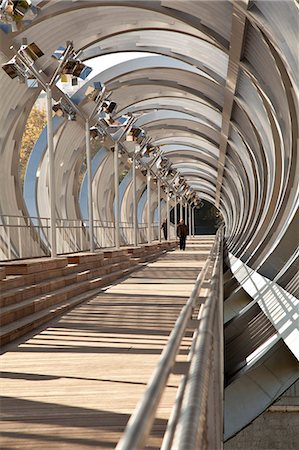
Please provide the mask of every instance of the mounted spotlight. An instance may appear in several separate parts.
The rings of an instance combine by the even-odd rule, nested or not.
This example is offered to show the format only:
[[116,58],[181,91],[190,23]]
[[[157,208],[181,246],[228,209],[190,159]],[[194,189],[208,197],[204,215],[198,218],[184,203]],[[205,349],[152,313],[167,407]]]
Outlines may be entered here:
[[140,128],[132,127],[129,133],[127,134],[126,139],[127,142],[136,142],[139,144],[143,143],[142,142],[146,137],[144,130],[143,130]]
[[114,101],[105,100],[102,105],[102,109],[105,113],[110,114],[112,114],[115,110],[117,107],[117,103],[113,102]]
[[78,78],[78,77],[84,80],[87,78],[92,71],[91,67],[87,66],[79,60],[77,59],[77,55],[74,51],[72,41],[67,41],[67,47],[58,47],[51,56],[57,60],[61,60],[65,59],[65,61],[62,61],[62,66],[60,72],[62,80],[63,81],[65,75],[70,75],[73,77]]
[[7,23],[11,23],[15,22],[17,23],[23,20],[25,16],[28,16],[28,12],[31,11],[31,13],[34,17],[37,14],[38,8],[32,6],[32,2],[29,0],[2,0],[0,4],[0,21]]
[[52,108],[56,116],[57,115],[59,117],[65,117],[70,121],[75,121],[76,119],[76,114],[71,107],[71,106],[61,99],[55,104],[54,104]]
[[16,57],[15,55],[13,58],[6,63],[2,64],[2,67],[5,72],[13,79],[17,77],[22,77],[24,81],[26,71],[25,67],[17,62]]
[[103,141],[104,139],[104,137],[101,131],[98,127],[95,126],[90,128],[90,135],[91,139],[98,141]]
[[143,157],[153,157],[157,156],[158,152],[158,147],[155,146],[149,143],[144,146],[141,153]]
[[74,77],[78,77],[84,80],[85,80],[92,71],[92,68],[86,65],[80,61],[73,59],[69,59],[65,64],[61,72],[62,75],[71,75]]
[[85,92],[85,95],[88,99],[93,101],[97,103],[97,102],[101,100],[103,93],[104,95],[105,90],[105,86],[103,83],[99,82],[94,82],[92,85],[88,86]]
[[[10,61],[2,65],[3,70],[13,79],[19,76],[19,81],[23,82],[34,79],[34,78],[29,70],[23,63],[20,59],[21,58],[28,60],[28,64],[34,63],[38,58],[44,55],[44,54],[40,49],[34,42],[29,45],[22,45],[17,55],[13,57]],[[28,86],[31,87],[33,83],[28,83]]]
[[40,48],[39,49],[38,45],[33,42],[31,44],[27,45],[22,45],[20,48],[20,52],[24,53],[31,61],[32,62],[34,62],[42,56],[44,55],[44,54]]

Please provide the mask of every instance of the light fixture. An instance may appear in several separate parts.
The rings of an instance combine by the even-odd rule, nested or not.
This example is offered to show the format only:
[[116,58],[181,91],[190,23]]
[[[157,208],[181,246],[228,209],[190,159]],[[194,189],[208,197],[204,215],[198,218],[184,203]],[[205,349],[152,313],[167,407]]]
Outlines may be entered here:
[[62,60],[65,58],[61,68],[60,73],[63,80],[65,75],[70,75],[73,77],[78,78],[78,77],[84,80],[87,78],[92,71],[91,67],[87,66],[79,60],[77,59],[78,53],[74,53],[73,45],[71,41],[67,41],[66,47],[58,47],[51,56],[58,60]]
[[142,128],[132,127],[130,131],[127,135],[126,137],[126,141],[131,142],[136,142],[139,144],[141,144],[143,140],[144,140],[146,136],[144,130],[140,129]]
[[[16,55],[10,60],[6,63],[2,64],[3,70],[13,79],[18,77],[20,82],[25,82],[25,81],[34,79],[34,78],[28,68],[24,65],[22,61],[20,61],[21,56],[29,60],[29,63],[33,63],[35,61],[40,57],[44,55],[40,48],[33,42],[29,45],[22,45],[19,51],[20,55]],[[30,88],[33,83],[27,83]]]
[[117,103],[113,102],[114,101],[105,100],[102,105],[102,111],[103,111],[108,114],[112,114],[115,110],[117,107]]
[[74,59],[70,59],[68,60],[67,60],[61,71],[62,76],[63,75],[71,75],[74,77],[78,77],[84,80],[85,80],[92,71],[91,67],[87,66],[83,63]]
[[0,21],[7,23],[12,23],[16,22],[17,23],[23,20],[25,16],[28,16],[28,12],[31,11],[31,15],[36,16],[38,9],[34,6],[32,6],[32,2],[29,0],[1,0],[0,7]]
[[15,55],[13,58],[6,63],[2,64],[2,67],[5,72],[13,79],[17,77],[21,77],[24,81],[25,77],[26,71],[25,67],[21,64],[17,62],[16,57]]
[[39,49],[38,45],[33,42],[31,44],[27,45],[23,45],[20,47],[20,51],[26,55],[32,61],[30,62],[34,62],[42,56],[44,55],[44,54],[40,48]]
[[55,104],[54,104],[52,108],[56,116],[57,115],[59,117],[65,117],[70,121],[75,121],[76,119],[76,114],[75,112],[70,105],[61,99]]
[[90,137],[95,140],[99,141],[103,141],[104,139],[104,137],[101,131],[98,127],[95,126],[90,128]]
[[90,100],[95,101],[93,102],[98,102],[101,98],[105,90],[105,86],[103,83],[99,82],[94,82],[93,84],[88,86],[85,92],[85,96]]
[[159,148],[158,147],[153,145],[149,143],[144,146],[142,150],[142,156],[147,157],[154,156],[152,157],[157,156],[158,152],[159,152]]

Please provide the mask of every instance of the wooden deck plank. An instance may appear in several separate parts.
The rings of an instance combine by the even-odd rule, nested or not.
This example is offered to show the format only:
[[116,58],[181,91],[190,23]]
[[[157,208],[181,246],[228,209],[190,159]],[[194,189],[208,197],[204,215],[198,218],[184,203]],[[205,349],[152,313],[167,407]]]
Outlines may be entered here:
[[[18,344],[11,344],[1,358],[2,377],[1,382],[1,433],[0,448],[11,449],[82,450],[95,448],[105,450],[114,448],[120,437],[129,418],[142,394],[166,343],[170,332],[181,309],[190,293],[199,270],[207,256],[206,247],[211,246],[210,237],[204,244],[204,251],[194,249],[184,252],[175,251],[166,255],[125,280],[52,322],[42,331]],[[171,375],[158,412],[148,448],[153,450],[160,448],[162,436],[171,410],[180,376]],[[186,337],[181,347],[179,359],[185,360],[190,345],[190,338]]]

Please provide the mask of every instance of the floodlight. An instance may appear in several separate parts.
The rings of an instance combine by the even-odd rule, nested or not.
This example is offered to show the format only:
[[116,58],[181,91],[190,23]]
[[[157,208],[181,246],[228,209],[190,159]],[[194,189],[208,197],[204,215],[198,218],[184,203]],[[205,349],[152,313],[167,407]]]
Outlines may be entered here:
[[149,143],[150,144],[146,144],[142,150],[142,156],[147,157],[153,156],[152,157],[159,155],[158,154],[158,148],[155,146]]
[[17,77],[18,77],[19,74],[16,63],[16,57],[14,56],[11,60],[6,63],[2,64],[2,67],[5,72],[13,79]]
[[0,19],[5,22],[8,23],[9,23],[13,22],[14,6],[13,1],[11,0],[2,0],[0,4]]
[[32,62],[34,62],[39,58],[44,55],[44,54],[40,48],[33,42],[34,43],[32,43],[28,45],[22,45],[20,49],[20,51],[21,51],[25,53],[27,57],[29,57]]
[[30,0],[22,0],[16,1],[14,0],[13,2],[14,6],[13,15],[14,21],[21,21],[24,17],[28,10],[31,8],[32,4]]
[[52,55],[52,57],[58,60],[62,59],[64,55],[66,48],[64,47],[58,47],[54,52]]
[[146,136],[144,130],[143,130],[140,128],[132,127],[129,133],[127,134],[126,139],[127,141],[131,142],[133,141],[139,143],[137,144],[141,144],[143,140],[144,140]]
[[73,121],[76,120],[76,114],[74,110],[72,109],[70,105],[69,105],[61,99],[60,100],[60,101],[53,105],[52,109],[58,117],[66,117],[69,121]]
[[18,22],[22,21],[24,17],[31,8],[34,15],[37,13],[37,8],[32,6],[31,0],[2,0],[0,4],[0,19],[5,22],[8,23]]
[[105,125],[107,126],[111,126],[113,124],[113,120],[109,114],[103,111],[100,111],[98,115],[98,119]]
[[[88,75],[92,72],[92,68],[89,67],[84,64],[80,61],[73,59],[68,59],[63,66],[61,73],[62,75],[66,74],[67,75],[72,75],[75,77],[79,77],[84,80],[86,79]],[[53,55],[56,59],[60,59],[55,56],[55,51]]]
[[[80,78],[83,80],[84,80],[89,76],[93,69],[91,67],[87,66],[84,65],[84,66],[79,75],[77,76]],[[81,65],[82,67],[82,62]]]
[[103,111],[109,114],[112,114],[116,108],[117,106],[117,104],[115,102],[107,100],[105,100],[102,105],[102,107]]
[[2,67],[5,72],[13,79],[17,77],[18,77],[20,82],[25,82],[26,78],[30,78],[32,77],[24,65],[17,60],[16,56],[13,57],[13,58],[6,63],[2,64]]
[[88,86],[85,92],[85,96],[91,100],[96,102],[97,101],[99,100],[103,93],[105,89],[105,85],[100,82],[94,82],[92,85]]
[[103,140],[104,137],[102,133],[98,127],[95,126],[90,128],[90,137],[95,140]]

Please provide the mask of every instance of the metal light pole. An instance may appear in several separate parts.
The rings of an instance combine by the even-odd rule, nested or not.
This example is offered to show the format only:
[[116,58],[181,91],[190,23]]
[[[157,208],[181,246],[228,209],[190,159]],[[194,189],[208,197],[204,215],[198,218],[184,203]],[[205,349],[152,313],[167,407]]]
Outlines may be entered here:
[[151,243],[151,212],[150,208],[151,196],[150,188],[151,176],[149,168],[147,171],[147,225],[148,223],[147,232],[147,239],[148,243]]
[[192,208],[192,235],[194,238],[194,224],[195,226],[194,221],[194,205]]
[[184,217],[185,223],[188,227],[188,212],[186,202],[184,202]]
[[118,143],[115,143],[114,150],[114,175],[115,197],[115,213],[114,217],[115,221],[115,245],[116,249],[119,249],[120,245],[120,236],[119,215],[119,171],[118,150]]
[[93,210],[92,187],[92,176],[91,157],[90,134],[90,125],[88,120],[86,120],[85,125],[86,148],[87,173],[88,195],[88,208],[89,226],[90,248],[90,252],[94,252],[95,249],[94,244],[94,227]]
[[137,197],[136,176],[136,158],[134,153],[133,157],[132,166],[132,179],[133,199],[133,226],[134,242],[134,246],[137,247],[138,245],[138,230],[137,209]]
[[181,197],[180,202],[180,220],[183,219],[183,200]]
[[161,182],[159,177],[158,180],[158,185],[157,183],[158,189],[157,189],[158,191],[158,232],[159,242],[161,242]]
[[55,200],[56,196],[55,187],[55,179],[54,156],[54,146],[53,129],[52,106],[52,97],[51,88],[48,84],[46,89],[47,105],[47,137],[48,143],[49,165],[49,183],[50,205],[50,221],[51,243],[51,257],[53,258],[57,256],[57,250],[56,227],[56,213]]
[[174,214],[174,218],[175,232],[176,234],[177,220],[177,198],[175,194],[174,201],[175,199]]
[[167,188],[167,220],[167,240],[170,241],[170,206],[169,189],[169,185]]

